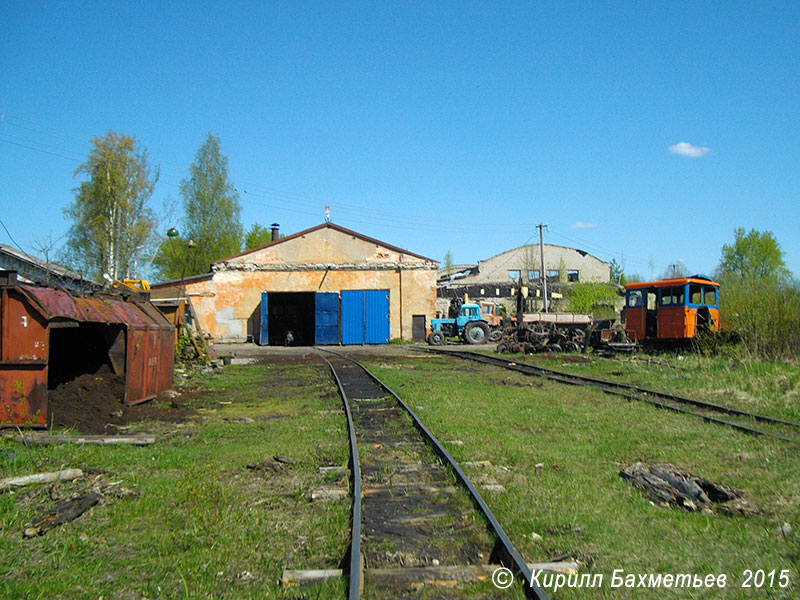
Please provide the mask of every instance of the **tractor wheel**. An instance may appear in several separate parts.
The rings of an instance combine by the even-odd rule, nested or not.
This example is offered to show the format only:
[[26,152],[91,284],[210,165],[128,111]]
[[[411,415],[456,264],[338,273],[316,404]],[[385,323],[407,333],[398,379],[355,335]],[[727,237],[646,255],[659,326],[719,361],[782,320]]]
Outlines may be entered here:
[[503,331],[500,329],[494,329],[489,332],[488,338],[488,342],[498,342],[502,339],[503,335]]
[[467,343],[475,345],[486,343],[489,335],[489,328],[486,323],[478,321],[474,321],[466,324],[464,331],[464,338]]
[[444,344],[445,340],[445,337],[442,331],[432,331],[429,335],[427,339],[428,344],[436,346]]

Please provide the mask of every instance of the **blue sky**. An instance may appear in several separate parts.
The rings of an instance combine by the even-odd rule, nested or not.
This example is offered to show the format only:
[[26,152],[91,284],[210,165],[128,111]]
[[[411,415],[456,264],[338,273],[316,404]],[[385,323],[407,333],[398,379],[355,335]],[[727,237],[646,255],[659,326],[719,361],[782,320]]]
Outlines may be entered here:
[[[544,3],[426,2],[266,2],[239,4],[200,1],[183,3],[7,3],[0,15],[0,218],[15,241],[28,251],[47,237],[61,241],[69,225],[61,210],[73,200],[74,170],[89,152],[89,139],[112,130],[135,136],[162,170],[151,205],[161,215],[165,199],[180,200],[178,186],[209,130],[219,137],[242,202],[243,225],[279,223],[286,234],[320,224],[330,204],[333,222],[441,261],[449,249],[457,263],[473,262],[537,239],[536,223],[549,223],[546,242],[583,248],[605,260],[623,260],[626,271],[657,275],[679,259],[693,272],[711,272],[736,226],[772,231],[782,246],[789,269],[800,275],[800,169],[800,3],[564,2]],[[0,243],[13,243],[0,227]],[[178,221],[164,218],[163,231]]]

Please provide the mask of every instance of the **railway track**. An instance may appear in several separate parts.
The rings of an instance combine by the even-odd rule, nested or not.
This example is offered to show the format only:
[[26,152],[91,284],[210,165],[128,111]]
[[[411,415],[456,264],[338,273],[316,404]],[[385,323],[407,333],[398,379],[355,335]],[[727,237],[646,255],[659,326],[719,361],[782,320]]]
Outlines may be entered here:
[[490,365],[497,366],[525,374],[543,377],[560,383],[594,387],[607,393],[647,403],[658,407],[701,418],[708,422],[730,427],[752,435],[772,437],[800,445],[800,423],[783,420],[730,407],[636,386],[629,384],[573,374],[473,352],[444,350],[430,348],[428,352],[445,355],[449,355]]
[[[349,561],[348,598],[480,598],[525,597],[546,600],[547,594],[532,579],[532,569],[559,570],[556,565],[527,565],[512,544],[475,487],[461,468],[403,400],[359,363],[334,351],[319,349],[339,388],[347,417],[351,451],[350,469],[353,495],[352,534]],[[493,585],[496,570],[502,566],[514,574],[515,584],[504,590]]]

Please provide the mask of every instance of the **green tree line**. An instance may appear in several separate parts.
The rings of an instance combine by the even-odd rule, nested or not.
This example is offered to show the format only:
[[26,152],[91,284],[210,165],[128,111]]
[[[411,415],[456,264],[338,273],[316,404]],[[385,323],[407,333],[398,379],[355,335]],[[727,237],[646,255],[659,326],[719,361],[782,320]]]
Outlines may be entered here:
[[[186,178],[180,182],[182,216],[177,224],[159,222],[149,203],[159,177],[159,168],[151,164],[146,150],[134,137],[110,131],[106,135],[92,139],[88,158],[73,174],[84,179],[75,190],[74,201],[63,211],[71,223],[61,261],[99,281],[110,279],[142,278],[152,273],[159,280],[177,279],[209,271],[211,263],[272,241],[270,231],[255,222],[247,233],[243,232],[239,195],[228,174],[228,159],[222,152],[219,138],[210,133],[198,150]],[[168,229],[175,235],[167,236]]]

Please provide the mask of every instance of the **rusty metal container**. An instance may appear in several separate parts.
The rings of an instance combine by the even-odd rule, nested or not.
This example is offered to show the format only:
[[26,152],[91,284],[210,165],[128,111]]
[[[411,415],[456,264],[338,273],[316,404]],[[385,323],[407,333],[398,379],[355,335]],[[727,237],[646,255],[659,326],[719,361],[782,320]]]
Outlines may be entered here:
[[136,404],[150,399],[172,386],[174,354],[174,327],[145,297],[99,294],[78,296],[61,289],[31,286],[17,283],[13,273],[6,272],[0,278],[0,426],[11,425],[46,427],[48,422],[47,391],[49,384],[88,372],[100,364],[107,363],[116,374],[124,377],[125,389],[123,401],[127,404]]

